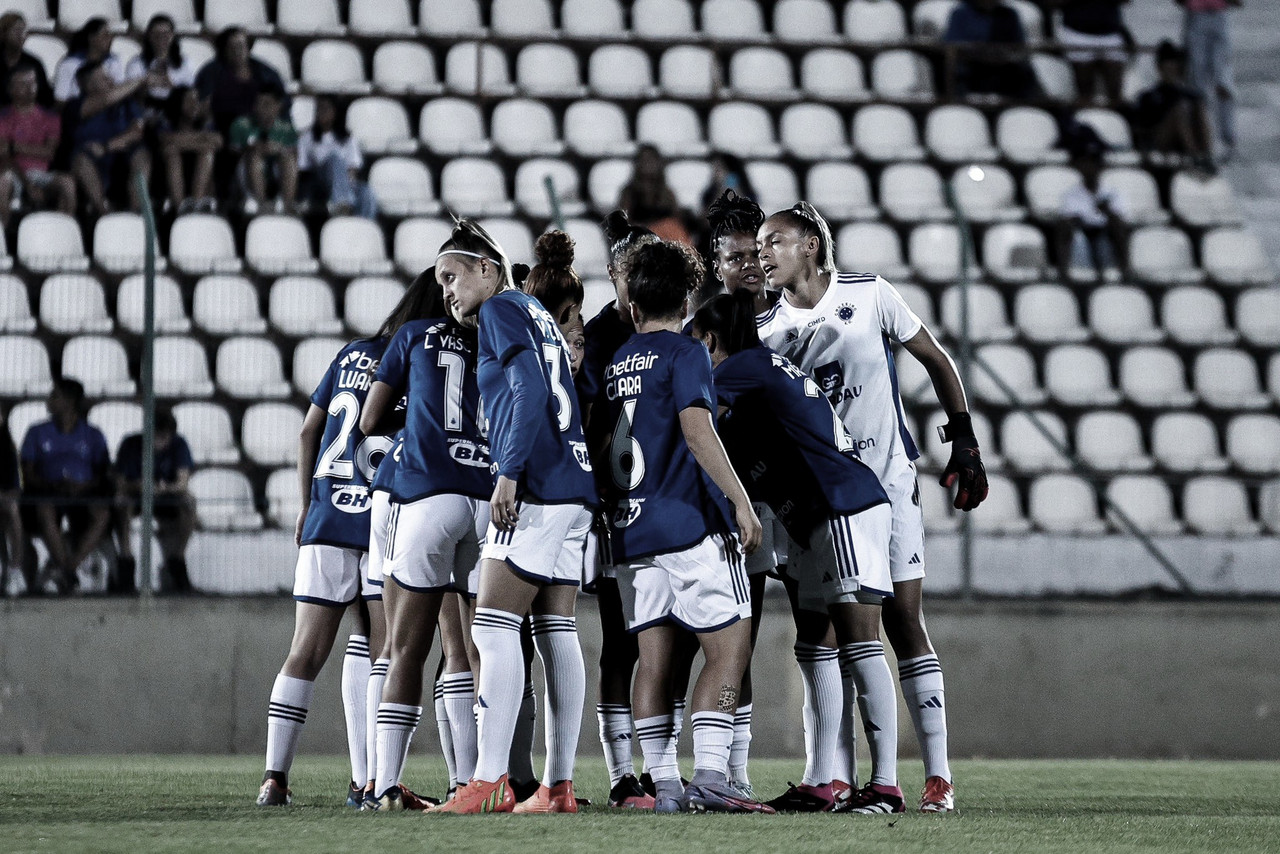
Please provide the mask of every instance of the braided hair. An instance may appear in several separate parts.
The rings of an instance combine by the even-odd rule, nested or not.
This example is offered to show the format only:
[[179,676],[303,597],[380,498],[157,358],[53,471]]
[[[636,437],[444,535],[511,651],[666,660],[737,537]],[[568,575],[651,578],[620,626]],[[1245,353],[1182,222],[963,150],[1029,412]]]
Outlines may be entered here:
[[733,189],[726,189],[708,208],[706,216],[710,226],[710,247],[714,254],[721,239],[733,234],[748,234],[754,238],[765,219],[763,211],[753,200],[739,195]]

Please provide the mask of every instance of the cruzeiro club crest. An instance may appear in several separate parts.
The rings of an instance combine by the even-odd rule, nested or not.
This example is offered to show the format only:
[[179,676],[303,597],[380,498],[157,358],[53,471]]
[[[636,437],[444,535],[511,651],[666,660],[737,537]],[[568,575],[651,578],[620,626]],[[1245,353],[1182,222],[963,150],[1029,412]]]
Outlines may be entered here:
[[852,303],[845,303],[838,307],[836,311],[836,315],[843,323],[848,324],[853,320],[857,309]]

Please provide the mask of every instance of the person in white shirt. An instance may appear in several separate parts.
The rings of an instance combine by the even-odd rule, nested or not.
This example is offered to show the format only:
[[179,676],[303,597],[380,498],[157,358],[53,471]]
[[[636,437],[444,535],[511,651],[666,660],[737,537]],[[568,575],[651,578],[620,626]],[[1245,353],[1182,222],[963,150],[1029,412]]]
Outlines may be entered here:
[[326,204],[331,215],[355,215],[375,220],[378,210],[376,200],[369,185],[356,177],[363,164],[363,157],[356,139],[347,131],[345,109],[340,109],[332,98],[323,95],[316,100],[314,124],[312,128],[300,134],[298,142],[298,167],[309,190],[307,194],[314,204]]
[[55,70],[54,81],[54,98],[61,104],[81,95],[77,72],[87,61],[98,61],[116,85],[126,81],[124,64],[111,50],[113,36],[107,20],[101,17],[92,17],[70,38],[67,55],[60,60]]
[[156,14],[149,20],[144,35],[140,54],[131,59],[125,68],[125,79],[130,80],[145,76],[151,70],[163,76],[157,85],[149,87],[146,94],[146,102],[151,111],[158,113],[163,110],[173,88],[194,86],[196,69],[182,54],[172,18],[165,14]]
[[1055,230],[1058,262],[1062,279],[1069,282],[1072,271],[1092,269],[1096,278],[1101,279],[1111,270],[1123,267],[1127,243],[1126,205],[1121,195],[1112,187],[1101,185],[1103,162],[1101,152],[1089,149],[1078,154],[1073,163],[1083,180],[1064,194],[1060,209],[1060,217]]

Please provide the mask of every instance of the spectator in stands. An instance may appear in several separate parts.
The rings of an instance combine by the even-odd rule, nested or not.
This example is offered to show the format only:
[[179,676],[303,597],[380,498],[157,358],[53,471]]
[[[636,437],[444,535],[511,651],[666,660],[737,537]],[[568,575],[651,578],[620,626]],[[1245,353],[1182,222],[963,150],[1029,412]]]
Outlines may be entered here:
[[23,563],[22,557],[25,545],[22,522],[18,503],[21,483],[18,456],[7,426],[0,418],[0,533],[4,536],[6,547],[0,558],[4,568],[0,573],[0,596],[8,589],[8,571],[21,570]]
[[328,212],[333,216],[353,214],[375,220],[378,211],[376,200],[369,185],[356,177],[363,166],[363,158],[357,141],[349,132],[346,125],[346,110],[327,95],[316,98],[313,127],[299,136],[297,157],[303,185],[307,188],[304,195],[314,204],[327,206]]
[[[188,491],[188,482],[195,465],[188,443],[178,432],[176,420],[168,407],[160,407],[155,414],[154,455],[154,514],[157,535],[164,561],[160,589],[173,592],[191,592],[185,559],[185,550],[195,526],[194,502]],[[118,450],[115,469],[117,489],[116,528],[120,559],[115,592],[128,593],[136,592],[135,579],[136,566],[129,534],[130,519],[141,512],[143,439],[139,432],[124,437]]]
[[112,82],[117,84],[125,82],[125,71],[123,63],[111,50],[113,36],[107,20],[101,16],[89,19],[70,39],[67,55],[56,66],[53,88],[56,101],[64,103],[80,96],[82,87],[78,72],[85,64],[94,63],[101,65]]
[[161,79],[153,72],[126,83],[114,83],[103,64],[95,61],[82,64],[77,74],[83,95],[72,98],[63,113],[72,144],[71,160],[73,173],[86,197],[91,214],[97,216],[111,210],[109,195],[122,179],[126,183],[131,210],[140,211],[142,202],[132,177],[141,173],[149,181],[152,163],[150,152],[144,144],[145,123],[142,109],[135,96],[142,90]]
[[1079,101],[1085,105],[1096,98],[1098,84],[1102,83],[1103,91],[1102,96],[1108,103],[1117,104],[1121,101],[1124,69],[1133,40],[1123,23],[1120,7],[1129,0],[1058,0],[1062,8],[1062,18],[1056,36],[1065,49],[1065,57],[1072,65]]
[[705,219],[705,211],[728,189],[732,189],[737,195],[753,200],[757,198],[747,172],[745,164],[741,158],[731,154],[718,153],[712,156],[712,178],[702,197],[702,206]]
[[1026,55],[1026,36],[1020,19],[1014,9],[1000,0],[963,0],[951,12],[944,38],[945,43],[961,45],[954,64],[953,90],[958,97],[973,94],[995,95],[1023,100],[1039,96],[1040,88]]
[[689,231],[682,220],[680,207],[674,192],[666,182],[664,158],[655,146],[642,143],[637,149],[633,162],[633,174],[629,183],[622,189],[617,206],[626,212],[631,222],[648,228],[664,239],[691,243]]
[[22,65],[28,65],[34,68],[37,76],[37,93],[36,100],[41,106],[51,107],[55,104],[52,90],[44,66],[39,59],[24,49],[27,32],[27,25],[24,17],[19,12],[7,12],[0,16],[0,106],[6,106],[10,103],[8,91],[8,79],[13,70]]
[[[67,592],[76,585],[76,569],[102,544],[109,527],[110,463],[105,437],[84,418],[82,411],[84,396],[83,386],[75,380],[58,378],[46,402],[51,419],[28,429],[21,448],[24,494],[31,508],[34,524],[28,523],[28,530],[43,540],[50,555],[46,570],[28,589],[38,593],[47,581],[55,583],[60,592]],[[68,531],[61,530],[65,519]]]
[[1076,153],[1071,164],[1081,173],[1082,181],[1064,194],[1061,204],[1060,218],[1056,226],[1056,244],[1058,263],[1063,281],[1070,281],[1070,269],[1092,268],[1097,280],[1102,280],[1109,270],[1118,269],[1126,256],[1127,232],[1124,201],[1114,189],[1102,185],[1100,181],[1103,169],[1103,147],[1096,147]]
[[157,131],[159,150],[164,159],[168,190],[167,201],[168,208],[180,214],[196,211],[208,213],[216,212],[217,204],[212,192],[215,154],[223,147],[223,138],[213,127],[208,103],[193,87],[177,86],[170,91]]
[[1221,161],[1229,161],[1233,155],[1236,143],[1234,85],[1227,12],[1230,7],[1242,5],[1242,0],[1175,0],[1185,7],[1184,28],[1184,43],[1189,62],[1189,81],[1205,101],[1213,103],[1217,132],[1223,144]]
[[33,208],[55,207],[63,213],[74,214],[76,209],[76,187],[70,175],[60,172],[51,171],[51,163],[59,145],[61,133],[61,120],[58,114],[37,104],[38,78],[34,66],[20,65],[9,72],[8,81],[10,106],[0,109],[0,155],[4,162],[0,172],[0,227],[8,227],[13,202],[23,194]]
[[1189,156],[1203,172],[1212,174],[1215,170],[1210,157],[1211,135],[1203,100],[1197,91],[1188,86],[1185,77],[1186,53],[1167,39],[1159,45],[1156,56],[1160,82],[1139,94],[1133,116],[1139,146],[1152,151]]
[[247,215],[255,215],[267,198],[269,190],[278,190],[277,210],[293,214],[295,209],[298,175],[297,145],[298,135],[289,119],[282,115],[284,96],[282,91],[267,88],[257,93],[252,113],[235,120],[230,129],[229,142],[232,150],[240,155],[237,176],[240,189],[245,196],[244,209]]
[[[197,74],[195,85],[203,97],[209,99],[215,127],[220,133],[227,134],[233,122],[253,110],[258,93],[264,89],[284,93],[284,82],[275,70],[250,55],[250,41],[245,29],[232,26],[218,35],[216,42],[216,58],[205,64]],[[285,97],[286,110],[290,104]]]
[[170,93],[176,87],[189,87],[195,85],[195,71],[190,62],[183,57],[176,34],[174,20],[166,14],[157,14],[150,19],[144,34],[140,53],[127,64],[124,75],[128,81],[146,76],[150,72],[154,74],[153,83],[145,92],[145,102],[151,112],[158,114],[165,110]]

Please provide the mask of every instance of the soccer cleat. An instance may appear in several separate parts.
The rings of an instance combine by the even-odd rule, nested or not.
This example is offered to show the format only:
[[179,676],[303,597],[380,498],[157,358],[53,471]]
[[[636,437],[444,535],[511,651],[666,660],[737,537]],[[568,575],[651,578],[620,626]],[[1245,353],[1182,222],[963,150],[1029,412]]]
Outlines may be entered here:
[[402,799],[399,787],[393,787],[379,797],[370,792],[366,794],[361,807],[361,811],[370,812],[392,812],[405,810],[407,806]]
[[511,789],[516,802],[520,803],[535,795],[541,785],[539,780],[535,779],[524,782],[514,781],[509,781],[509,785]]
[[789,790],[766,803],[778,812],[810,813],[831,811],[835,803],[829,784],[824,786],[796,785],[789,782]]
[[743,798],[727,781],[723,783],[689,784],[686,788],[682,799],[685,811],[741,813],[752,812],[766,814],[775,814],[775,810],[770,806],[757,801]]
[[507,775],[503,774],[496,783],[473,779],[464,786],[459,786],[453,798],[446,803],[430,808],[427,813],[475,814],[494,812],[511,812],[516,805],[515,797],[508,783]]
[[905,812],[905,802],[901,789],[896,786],[869,783],[855,793],[847,800],[835,806],[831,811],[843,813],[866,814],[900,813]]
[[572,781],[565,780],[552,787],[540,785],[532,796],[520,802],[512,809],[513,813],[524,814],[547,813],[578,813],[578,804],[573,789]]
[[836,804],[842,803],[850,798],[855,790],[854,786],[842,780],[836,779],[831,782],[833,799]]
[[354,783],[350,783],[346,799],[346,806],[356,809],[362,809],[363,803],[367,794],[364,788]]
[[745,799],[754,801],[759,799],[755,793],[752,785],[748,782],[740,782],[730,781],[729,786]]
[[938,776],[931,776],[925,782],[921,795],[919,811],[923,813],[945,813],[955,810],[954,793],[954,788],[952,783]]
[[619,779],[618,783],[613,786],[608,797],[608,806],[612,808],[624,808],[648,810],[654,809],[655,803],[654,796],[646,792],[634,775],[628,774]]
[[277,806],[286,806],[291,804],[291,791],[273,778],[269,778],[262,783],[255,804],[260,807]]

